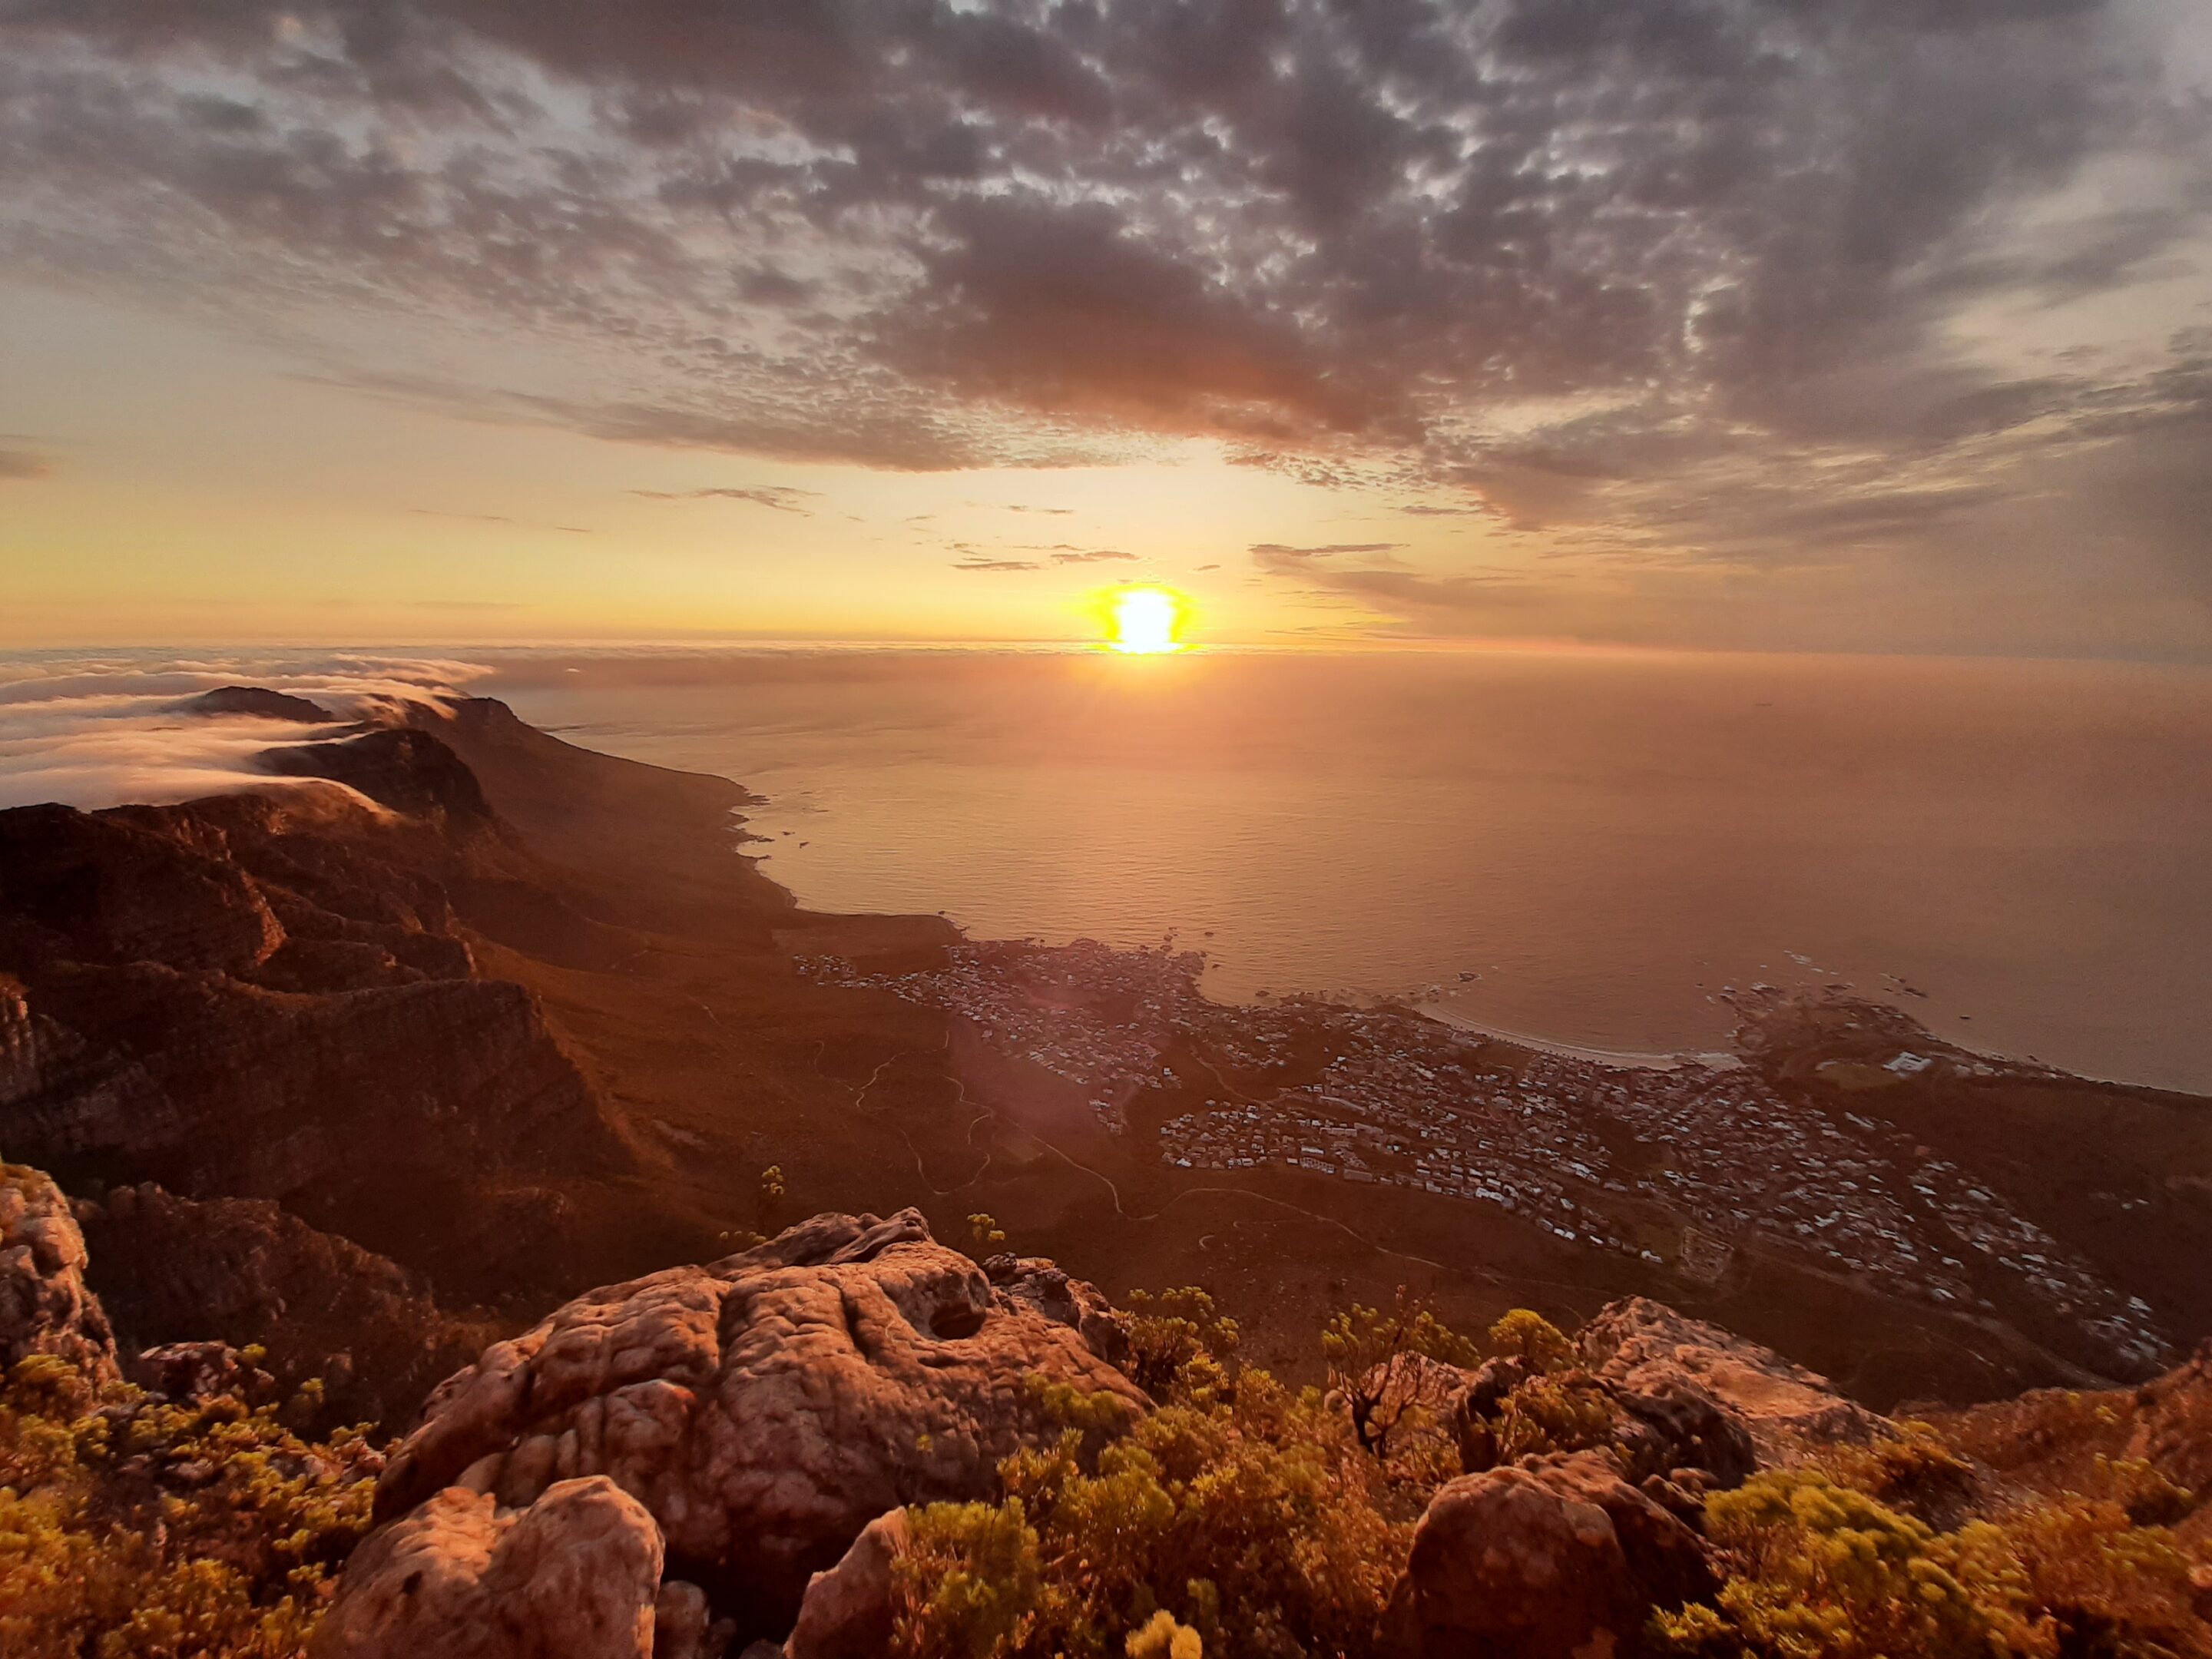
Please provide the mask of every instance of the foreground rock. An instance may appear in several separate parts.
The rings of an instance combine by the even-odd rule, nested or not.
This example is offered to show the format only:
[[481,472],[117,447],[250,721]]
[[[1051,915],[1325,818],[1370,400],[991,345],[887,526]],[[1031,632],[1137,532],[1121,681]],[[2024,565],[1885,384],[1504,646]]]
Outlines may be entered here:
[[24,1358],[39,1354],[52,1355],[80,1369],[92,1382],[112,1381],[119,1375],[116,1346],[102,1306],[84,1282],[87,1248],[64,1196],[45,1174],[24,1166],[0,1164],[0,1376]]
[[653,1659],[664,1553],[660,1531],[643,1506],[602,1476],[558,1482],[526,1511],[501,1513],[489,1495],[451,1489],[364,1544],[348,1564],[343,1593],[319,1628],[311,1651],[314,1659],[374,1659],[403,1654],[456,1659]]
[[[890,1218],[823,1215],[753,1250],[707,1266],[676,1268],[580,1297],[523,1336],[495,1345],[437,1392],[379,1483],[378,1517],[397,1522],[433,1502],[452,1507],[454,1486],[526,1510],[558,1484],[602,1474],[640,1502],[659,1526],[669,1559],[750,1637],[789,1630],[811,1575],[834,1566],[872,1520],[906,1504],[989,1497],[1003,1456],[1058,1431],[1043,1392],[1052,1383],[1111,1395],[1141,1410],[1144,1397],[1077,1328],[1102,1308],[1090,1287],[1035,1282],[1048,1264],[1003,1264],[997,1286],[971,1260],[934,1242],[916,1211]],[[340,1602],[357,1594],[349,1567]]]
[[1419,1527],[1407,1573],[1398,1587],[1389,1617],[1389,1646],[1404,1659],[1632,1659],[1645,1650],[1643,1632],[1653,1611],[1711,1595],[1717,1588],[1697,1534],[1623,1479],[1601,1453],[1578,1453],[1458,1478],[1437,1491]]
[[1885,1419],[1837,1394],[1826,1379],[1723,1328],[1691,1318],[1649,1298],[1632,1297],[1609,1304],[1581,1330],[1577,1339],[1585,1362],[1598,1378],[1626,1394],[1675,1404],[1668,1410],[1687,1427],[1698,1395],[1713,1401],[1743,1425],[1762,1455],[1771,1461],[1807,1444],[1869,1438],[1882,1431]]
[[883,1515],[867,1527],[836,1565],[811,1577],[803,1599],[794,1629],[781,1650],[786,1659],[876,1659],[890,1650],[897,1609],[895,1565],[911,1544],[911,1528],[902,1509]]

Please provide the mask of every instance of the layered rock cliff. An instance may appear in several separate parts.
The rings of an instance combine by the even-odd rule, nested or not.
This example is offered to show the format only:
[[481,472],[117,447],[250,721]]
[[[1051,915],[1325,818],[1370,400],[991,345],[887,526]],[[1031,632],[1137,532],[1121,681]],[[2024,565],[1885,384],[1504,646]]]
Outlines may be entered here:
[[79,1188],[150,1181],[188,1198],[271,1198],[314,1223],[449,1278],[472,1297],[512,1287],[512,1268],[558,1231],[561,1201],[543,1183],[562,1174],[620,1172],[630,1155],[527,991],[480,974],[456,895],[529,890],[535,867],[453,752],[428,734],[398,729],[273,753],[271,769],[341,778],[345,785],[88,814],[56,805],[0,811],[0,1145]]
[[312,1380],[322,1386],[322,1417],[331,1423],[410,1423],[433,1388],[466,1364],[501,1332],[499,1322],[482,1310],[442,1307],[423,1278],[346,1238],[315,1229],[270,1200],[182,1198],[151,1182],[112,1188],[98,1201],[81,1200],[73,1207],[91,1257],[88,1277],[126,1351],[216,1340],[237,1348],[256,1347],[275,1387],[288,1396]]

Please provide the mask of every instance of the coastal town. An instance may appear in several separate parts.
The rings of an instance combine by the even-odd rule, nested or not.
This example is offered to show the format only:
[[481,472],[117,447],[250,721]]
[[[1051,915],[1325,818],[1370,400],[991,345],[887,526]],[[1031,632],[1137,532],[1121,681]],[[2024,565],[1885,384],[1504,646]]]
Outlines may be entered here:
[[[2013,1314],[2023,1303],[2124,1370],[2157,1364],[2168,1350],[2142,1299],[2125,1297],[1979,1177],[1873,1118],[1774,1086],[1756,1067],[1714,1059],[1627,1066],[1484,1036],[1399,1005],[1354,1006],[1302,997],[1247,1006],[1214,1003],[1198,990],[1203,958],[1170,945],[1125,950],[1085,940],[1063,946],[1001,942],[952,946],[941,966],[867,975],[832,957],[811,964],[817,976],[877,988],[964,1019],[995,1051],[1041,1066],[1080,1088],[1107,1135],[1132,1138],[1133,1104],[1156,1090],[1182,1109],[1152,1115],[1157,1148],[1131,1148],[1174,1170],[1235,1172],[1285,1170],[1498,1207],[1561,1242],[1698,1277],[1717,1278],[1740,1248],[1779,1249],[1826,1270],[1972,1317]],[[1887,1062],[1895,1077],[1915,1076],[1936,1062],[1903,1048]]]

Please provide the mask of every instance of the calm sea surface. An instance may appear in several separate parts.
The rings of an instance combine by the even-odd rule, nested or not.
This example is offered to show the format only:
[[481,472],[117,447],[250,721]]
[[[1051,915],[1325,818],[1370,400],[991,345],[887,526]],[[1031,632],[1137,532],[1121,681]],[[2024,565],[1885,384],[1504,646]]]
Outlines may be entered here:
[[590,747],[734,777],[769,799],[750,819],[768,872],[818,908],[945,912],[978,935],[1155,941],[1169,930],[1211,954],[1216,996],[1299,990],[1441,994],[1443,1006],[1492,1027],[1633,1053],[1722,1047],[1732,1021],[1713,996],[1725,985],[1844,983],[1908,1007],[1947,1036],[2106,1077],[2212,1091],[2212,674],[2198,670],[2075,665],[1576,654],[1189,655],[1169,659],[988,653],[792,651],[507,657],[482,689]]

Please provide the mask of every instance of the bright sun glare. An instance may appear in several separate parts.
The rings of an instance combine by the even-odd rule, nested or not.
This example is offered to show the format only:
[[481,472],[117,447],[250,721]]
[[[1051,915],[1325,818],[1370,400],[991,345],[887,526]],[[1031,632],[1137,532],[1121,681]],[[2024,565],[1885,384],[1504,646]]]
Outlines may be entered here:
[[1117,652],[1135,654],[1152,654],[1174,652],[1184,648],[1176,635],[1182,622],[1182,605],[1177,594],[1159,587],[1131,587],[1115,593],[1110,602],[1110,646]]

